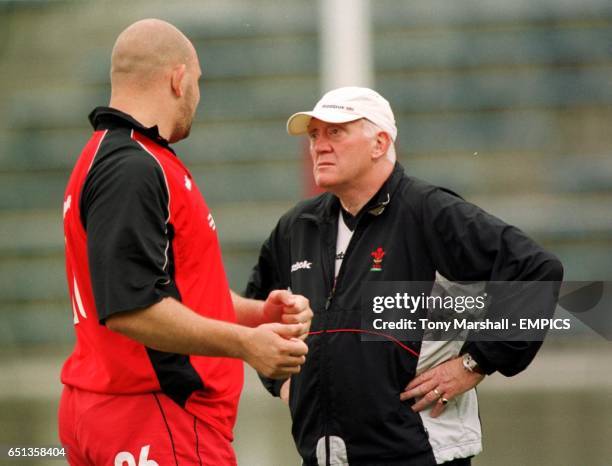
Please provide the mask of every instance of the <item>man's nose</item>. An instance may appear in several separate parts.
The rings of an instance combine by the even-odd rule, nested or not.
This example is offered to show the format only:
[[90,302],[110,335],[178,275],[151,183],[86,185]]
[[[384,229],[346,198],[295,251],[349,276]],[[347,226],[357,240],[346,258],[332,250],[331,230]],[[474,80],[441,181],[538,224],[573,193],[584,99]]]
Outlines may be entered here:
[[325,136],[317,136],[312,142],[312,148],[314,152],[318,154],[321,153],[325,153],[331,151],[331,146],[329,142]]

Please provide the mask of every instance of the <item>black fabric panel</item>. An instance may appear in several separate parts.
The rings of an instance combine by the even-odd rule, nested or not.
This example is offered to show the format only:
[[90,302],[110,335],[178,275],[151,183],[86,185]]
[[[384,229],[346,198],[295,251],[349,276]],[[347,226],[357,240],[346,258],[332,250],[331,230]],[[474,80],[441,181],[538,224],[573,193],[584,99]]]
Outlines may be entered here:
[[166,222],[168,215],[168,193],[163,172],[157,161],[132,140],[128,129],[110,130],[103,142],[83,186],[80,203],[82,221],[87,233],[88,256],[94,295],[100,323],[113,313],[145,308],[168,296],[178,297],[172,281],[167,251],[171,233]]
[[187,400],[194,391],[203,389],[204,385],[200,377],[191,363],[188,356],[174,353],[169,353],[147,348],[147,352],[161,386],[162,392],[183,408]]
[[441,466],[471,466],[471,458],[473,457],[467,457],[469,458],[465,458],[455,459],[441,464]]

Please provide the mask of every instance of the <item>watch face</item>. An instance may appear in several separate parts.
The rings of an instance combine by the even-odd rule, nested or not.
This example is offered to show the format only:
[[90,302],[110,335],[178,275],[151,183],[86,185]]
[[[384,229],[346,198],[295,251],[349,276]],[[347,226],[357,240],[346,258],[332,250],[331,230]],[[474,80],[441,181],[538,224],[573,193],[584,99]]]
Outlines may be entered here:
[[473,371],[478,365],[476,361],[472,358],[470,354],[466,353],[463,357],[463,363],[467,370]]
[[465,369],[471,372],[475,372],[483,375],[487,375],[486,374],[478,364],[476,360],[474,360],[470,354],[468,353],[467,353],[463,355],[463,365]]

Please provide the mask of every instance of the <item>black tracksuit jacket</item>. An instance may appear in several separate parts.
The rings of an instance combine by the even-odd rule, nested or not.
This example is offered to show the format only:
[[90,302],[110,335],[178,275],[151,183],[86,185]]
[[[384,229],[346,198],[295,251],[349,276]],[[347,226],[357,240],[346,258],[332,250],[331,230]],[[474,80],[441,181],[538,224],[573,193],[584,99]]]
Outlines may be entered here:
[[[247,286],[246,296],[264,300],[271,290],[290,288],[292,292],[306,296],[310,301],[314,317],[308,339],[309,353],[300,373],[292,377],[290,388],[290,408],[293,421],[292,433],[305,465],[317,465],[316,448],[318,441],[324,436],[328,452],[330,435],[343,438],[350,465],[435,465],[428,437],[419,415],[409,408],[413,401],[400,402],[399,394],[415,375],[417,356],[392,341],[362,342],[358,330],[361,325],[360,289],[363,282],[376,280],[434,282],[436,270],[452,281],[562,281],[562,264],[523,233],[449,191],[406,175],[398,163],[379,191],[359,213],[356,226],[334,287],[334,272],[339,200],[329,193],[301,202],[282,217],[264,244]],[[469,352],[487,373],[498,371],[507,376],[514,375],[528,366],[542,342],[466,342],[461,352]],[[372,272],[372,252],[381,247],[385,252],[380,271]],[[267,389],[278,397],[280,385],[278,381],[264,380]],[[552,302],[541,317],[551,317],[555,306]],[[419,341],[406,344],[418,353]]]

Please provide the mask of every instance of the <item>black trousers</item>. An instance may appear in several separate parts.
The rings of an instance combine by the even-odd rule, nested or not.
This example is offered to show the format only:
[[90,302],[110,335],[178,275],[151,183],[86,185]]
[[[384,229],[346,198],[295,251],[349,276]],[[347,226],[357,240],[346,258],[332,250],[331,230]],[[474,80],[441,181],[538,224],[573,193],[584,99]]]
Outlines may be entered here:
[[467,458],[465,458],[455,459],[448,462],[443,463],[439,466],[471,466],[471,457]]

